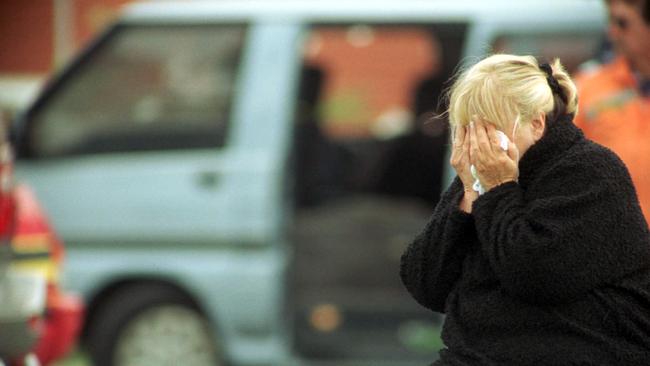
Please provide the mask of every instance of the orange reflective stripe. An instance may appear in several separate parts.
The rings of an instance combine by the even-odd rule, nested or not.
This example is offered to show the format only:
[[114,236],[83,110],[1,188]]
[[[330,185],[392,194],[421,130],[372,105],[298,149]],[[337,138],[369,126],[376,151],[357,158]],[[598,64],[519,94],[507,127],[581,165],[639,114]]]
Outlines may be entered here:
[[636,90],[632,89],[622,89],[624,90],[617,91],[610,95],[587,107],[585,111],[587,121],[591,121],[596,120],[599,114],[605,111],[621,109],[624,106],[638,96]]

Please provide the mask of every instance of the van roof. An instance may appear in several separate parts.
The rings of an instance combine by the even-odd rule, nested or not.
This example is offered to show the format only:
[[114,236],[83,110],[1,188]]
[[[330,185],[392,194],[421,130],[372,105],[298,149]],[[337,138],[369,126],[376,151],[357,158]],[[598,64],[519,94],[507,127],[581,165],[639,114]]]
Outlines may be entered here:
[[528,22],[539,23],[594,22],[603,23],[605,18],[603,1],[597,0],[436,0],[333,0],[326,1],[308,0],[206,0],[180,1],[155,0],[134,3],[125,7],[122,22],[205,22],[217,20],[260,20],[275,21],[298,20],[309,22],[362,19],[391,22],[427,20],[435,19],[456,20],[478,20],[490,22]]

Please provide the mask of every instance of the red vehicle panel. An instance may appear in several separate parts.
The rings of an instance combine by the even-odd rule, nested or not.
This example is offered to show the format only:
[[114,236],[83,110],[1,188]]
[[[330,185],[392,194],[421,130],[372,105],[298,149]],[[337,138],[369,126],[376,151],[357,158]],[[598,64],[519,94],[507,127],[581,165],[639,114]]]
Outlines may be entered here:
[[62,292],[59,286],[59,276],[64,254],[64,249],[62,243],[54,232],[44,213],[30,189],[25,186],[17,186],[13,193],[16,209],[15,227],[11,242],[12,249],[14,256],[11,268],[23,271],[31,271],[45,276],[47,283],[47,298],[45,312],[42,319],[35,323],[39,337],[34,352],[40,361],[45,365],[65,355],[75,343],[80,329],[83,316],[83,305],[80,299],[76,296]]

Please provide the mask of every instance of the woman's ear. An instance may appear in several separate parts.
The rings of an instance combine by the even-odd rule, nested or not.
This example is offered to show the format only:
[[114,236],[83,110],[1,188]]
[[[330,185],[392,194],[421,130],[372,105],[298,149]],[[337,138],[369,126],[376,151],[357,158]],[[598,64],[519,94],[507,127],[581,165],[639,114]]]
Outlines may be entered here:
[[533,136],[536,143],[539,139],[541,139],[544,134],[546,125],[546,116],[544,113],[540,113],[538,116],[531,121],[531,125],[533,132]]

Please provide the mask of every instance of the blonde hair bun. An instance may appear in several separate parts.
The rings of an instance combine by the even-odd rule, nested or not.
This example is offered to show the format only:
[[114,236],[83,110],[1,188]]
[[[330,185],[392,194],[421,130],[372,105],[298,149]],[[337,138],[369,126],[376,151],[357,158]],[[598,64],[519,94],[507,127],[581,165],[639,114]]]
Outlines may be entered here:
[[[553,60],[544,71],[535,57],[504,54],[495,54],[480,61],[459,74],[449,91],[449,103],[448,114],[451,125],[468,125],[473,116],[478,116],[502,129],[518,119],[522,123],[527,123],[541,113],[555,117],[565,114],[575,114],[577,110],[577,88],[567,72],[558,59]],[[550,66],[551,75],[547,73]]]

